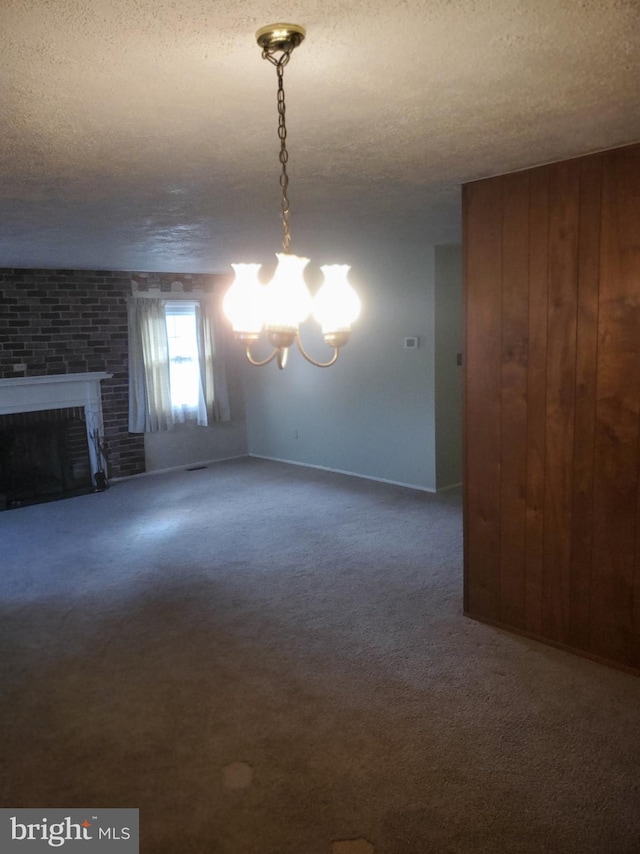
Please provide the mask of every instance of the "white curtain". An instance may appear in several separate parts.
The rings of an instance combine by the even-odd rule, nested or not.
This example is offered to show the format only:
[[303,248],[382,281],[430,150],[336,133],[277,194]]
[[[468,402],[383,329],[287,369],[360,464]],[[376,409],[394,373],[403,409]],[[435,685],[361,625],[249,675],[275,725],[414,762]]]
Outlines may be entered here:
[[222,422],[231,420],[224,350],[225,334],[218,321],[221,315],[221,307],[214,296],[211,301],[200,305],[200,316],[198,341],[199,355],[207,412],[210,421]]
[[[129,303],[129,432],[156,432],[170,430],[175,423],[186,420],[183,407],[173,408],[171,396],[169,350],[165,312],[166,300],[145,297],[131,299]],[[196,311],[198,356],[200,371],[200,390],[197,410],[193,413],[198,425],[205,426],[214,422],[231,420],[222,343],[224,339],[221,329],[216,336],[215,307],[203,300]]]
[[169,375],[169,353],[163,300],[150,298],[131,300],[129,304],[129,432],[155,432],[169,429],[173,424]]

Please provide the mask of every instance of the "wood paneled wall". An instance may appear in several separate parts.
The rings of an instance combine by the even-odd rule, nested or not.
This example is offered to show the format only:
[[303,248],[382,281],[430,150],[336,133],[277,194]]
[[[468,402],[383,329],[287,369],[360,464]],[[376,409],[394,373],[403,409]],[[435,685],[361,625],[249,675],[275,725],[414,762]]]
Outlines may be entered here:
[[466,301],[465,480],[465,613],[625,667],[640,667],[640,144],[466,185],[463,192]]

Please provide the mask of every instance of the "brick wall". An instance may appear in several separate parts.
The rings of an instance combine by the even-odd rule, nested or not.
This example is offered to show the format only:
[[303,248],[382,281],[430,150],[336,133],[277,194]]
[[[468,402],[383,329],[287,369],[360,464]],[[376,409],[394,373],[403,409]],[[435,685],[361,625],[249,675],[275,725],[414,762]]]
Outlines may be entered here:
[[12,367],[21,363],[27,364],[26,376],[105,371],[114,375],[101,383],[106,447],[111,478],[144,472],[144,435],[128,433],[128,355],[126,298],[131,292],[131,272],[6,269],[0,271],[0,376],[10,378],[18,376]]

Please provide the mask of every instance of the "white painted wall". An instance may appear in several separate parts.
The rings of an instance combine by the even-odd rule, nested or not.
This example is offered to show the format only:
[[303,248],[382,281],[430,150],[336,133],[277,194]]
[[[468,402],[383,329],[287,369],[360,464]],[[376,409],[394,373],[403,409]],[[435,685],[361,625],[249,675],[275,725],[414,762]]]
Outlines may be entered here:
[[[249,453],[256,455],[344,471],[432,490],[436,488],[434,398],[434,247],[419,244],[400,246],[386,241],[349,248],[349,259],[352,264],[351,281],[363,300],[363,312],[335,367],[320,370],[306,363],[296,351],[292,350],[288,367],[280,372],[273,363],[261,369],[245,364],[244,373]],[[314,321],[307,322],[302,334],[317,357],[327,353]],[[404,348],[404,338],[418,335],[421,345],[415,352]]]
[[[434,491],[461,481],[461,369],[456,364],[456,354],[462,350],[462,291],[460,246],[400,246],[372,242],[357,251],[351,246],[352,271],[350,278],[363,300],[362,314],[335,367],[320,370],[306,363],[295,348],[284,372],[273,363],[261,369],[250,366],[230,335],[227,347],[232,422],[204,428],[181,424],[168,433],[145,434],[147,472],[248,454],[332,469]],[[310,319],[303,329],[304,342],[317,358],[325,358],[328,353],[315,322]],[[403,342],[412,335],[421,341],[418,350],[406,350]]]

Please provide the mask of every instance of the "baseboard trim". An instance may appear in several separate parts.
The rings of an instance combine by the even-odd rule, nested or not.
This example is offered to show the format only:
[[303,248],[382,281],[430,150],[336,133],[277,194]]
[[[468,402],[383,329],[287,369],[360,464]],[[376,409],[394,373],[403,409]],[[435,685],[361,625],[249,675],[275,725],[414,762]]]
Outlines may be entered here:
[[184,471],[193,467],[208,466],[232,460],[248,458],[262,459],[301,467],[315,469],[343,475],[401,487],[423,492],[434,494],[456,488],[462,484],[454,484],[438,490],[414,484],[366,475],[350,471],[333,468],[314,464],[257,454],[242,454],[221,458],[190,462],[182,465],[142,472],[137,474],[108,479],[112,483],[120,482],[135,478],[164,474],[180,471]]
[[455,489],[462,487],[462,482],[458,482],[446,486],[437,488],[436,492],[440,493]]
[[371,476],[349,471],[303,462],[293,461],[291,460],[256,454],[248,454],[249,457],[277,462],[302,467],[315,469],[348,476],[401,487],[433,494],[437,493],[435,489],[413,484]]
[[170,473],[180,471],[184,471],[193,467],[206,466],[210,466],[215,464],[237,459],[248,458],[249,454],[242,454],[228,457],[212,459],[212,460],[195,461],[176,466],[148,471],[141,472],[137,474],[114,478],[109,478],[109,483],[114,483],[128,480],[134,478]]
[[511,634],[517,635],[564,652],[582,657],[594,662],[640,678],[640,669],[590,652],[576,647],[571,646],[501,622],[476,615],[464,609],[463,615],[467,618],[493,627]]

